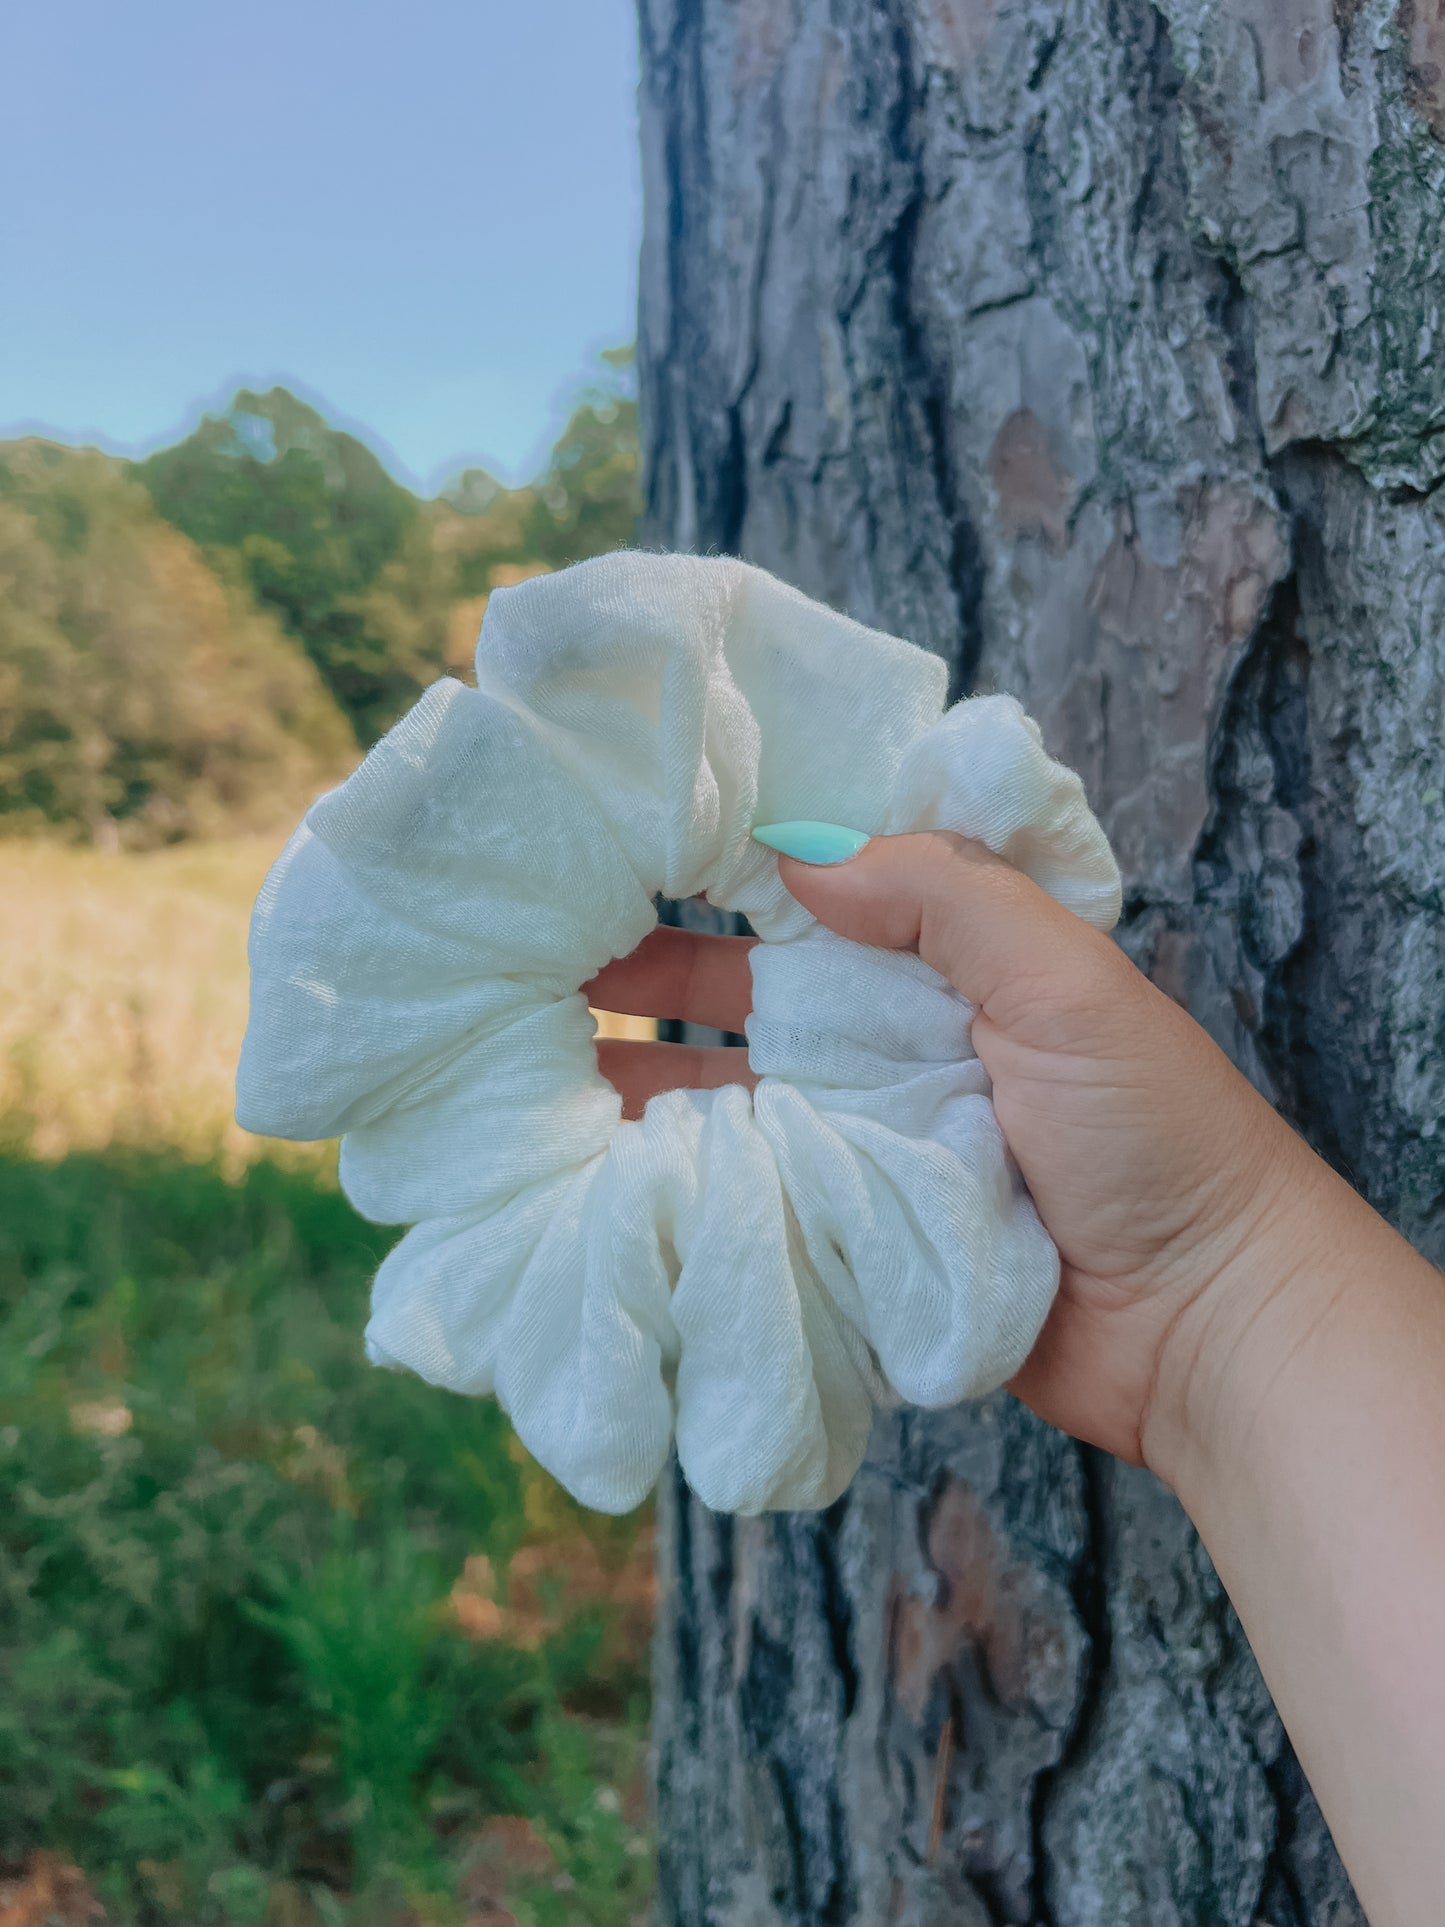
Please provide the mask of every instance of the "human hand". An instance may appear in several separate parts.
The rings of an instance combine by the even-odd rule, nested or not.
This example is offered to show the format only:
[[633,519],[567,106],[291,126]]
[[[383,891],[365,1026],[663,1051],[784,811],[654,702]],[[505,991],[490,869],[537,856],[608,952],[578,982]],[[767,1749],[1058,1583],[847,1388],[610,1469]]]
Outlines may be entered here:
[[[848,861],[823,866],[781,858],[779,875],[796,899],[838,934],[869,945],[914,949],[976,1006],[972,1042],[991,1078],[998,1121],[1062,1258],[1061,1289],[1047,1326],[1012,1388],[1048,1421],[1136,1463],[1149,1459],[1151,1419],[1168,1427],[1195,1371],[1215,1302],[1257,1239],[1286,1205],[1294,1211],[1321,1166],[1191,1019],[1145,978],[1113,944],[981,846],[945,832],[874,838]],[[595,1006],[741,1030],[750,1004],[749,940],[658,929],[631,956],[609,965],[584,989]],[[652,1094],[675,1086],[756,1083],[737,1050],[603,1040],[598,1045],[600,1065],[635,1116]]]
[[[756,938],[716,935],[657,926],[632,953],[609,964],[581,988],[591,1008],[617,1014],[684,1021],[712,1029],[741,1033],[751,1006],[752,984],[748,956]],[[734,1046],[699,1046],[599,1036],[595,1042],[600,1070],[622,1097],[624,1118],[639,1118],[649,1098],[674,1088],[711,1089],[739,1083],[752,1090],[759,1080],[749,1067],[746,1051]]]
[[[819,866],[782,858],[783,883],[824,925],[861,944],[914,949],[976,1007],[971,1040],[992,1080],[995,1113],[1062,1259],[1060,1290],[1041,1336],[1011,1388],[1049,1422],[1156,1471],[1179,1494],[1215,1560],[1370,1918],[1412,1927],[1437,1920],[1445,1866],[1436,1819],[1445,1801],[1445,1672],[1438,1607],[1445,1586],[1445,1527],[1437,1469],[1445,1452],[1445,1281],[1299,1140],[1206,1036],[1111,943],[981,846],[941,831],[875,838],[847,860]],[[598,1005],[742,1028],[751,989],[745,941],[661,931],[587,987]],[[634,1109],[671,1084],[737,1082],[737,1051],[689,1052],[671,1045],[601,1044],[602,1064]]]

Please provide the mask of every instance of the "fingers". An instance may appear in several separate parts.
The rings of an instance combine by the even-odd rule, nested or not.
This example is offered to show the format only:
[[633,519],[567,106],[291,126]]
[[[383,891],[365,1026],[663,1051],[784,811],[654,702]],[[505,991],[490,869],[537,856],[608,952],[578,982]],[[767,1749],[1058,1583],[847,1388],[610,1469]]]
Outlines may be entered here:
[[873,838],[848,861],[821,866],[781,857],[778,871],[787,890],[824,924],[845,937],[873,946],[914,949],[964,996],[988,1014],[1003,992],[1070,963],[1103,940],[1031,881],[980,844],[948,832],[930,831]]
[[649,1098],[674,1088],[718,1088],[730,1084],[742,1084],[751,1091],[759,1080],[750,1069],[746,1051],[737,1047],[714,1047],[598,1038],[596,1045],[599,1069],[622,1097],[624,1118],[639,1118]]
[[[687,1021],[740,1034],[751,1007],[751,975],[747,958],[755,939],[690,932],[659,925],[632,954],[607,965],[582,989],[592,1007],[615,1012]],[[673,1084],[693,1081],[678,1077]]]

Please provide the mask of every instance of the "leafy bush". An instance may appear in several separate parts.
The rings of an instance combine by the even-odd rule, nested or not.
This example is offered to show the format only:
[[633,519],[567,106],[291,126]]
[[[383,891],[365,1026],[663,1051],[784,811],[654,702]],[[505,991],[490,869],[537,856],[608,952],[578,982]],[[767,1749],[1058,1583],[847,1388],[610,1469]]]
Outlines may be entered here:
[[[18,1145],[0,1160],[0,1643],[0,1859],[15,1864],[43,1849],[78,1863],[117,1923],[452,1920],[492,1814],[525,1831],[543,1865],[500,1874],[519,1920],[607,1927],[635,1918],[648,1884],[642,1834],[608,1784],[620,1779],[635,1807],[645,1695],[645,1620],[617,1605],[646,1551],[638,1521],[590,1521],[518,1452],[498,1411],[365,1366],[359,1349],[367,1280],[387,1241],[310,1174],[261,1162],[230,1183],[215,1169],[136,1152],[34,1163]],[[587,1548],[597,1575],[589,1600],[545,1598],[509,1577],[545,1560],[559,1530]],[[464,1576],[476,1579],[469,1618],[458,1598]],[[574,1553],[559,1562],[573,1576],[588,1568]]]

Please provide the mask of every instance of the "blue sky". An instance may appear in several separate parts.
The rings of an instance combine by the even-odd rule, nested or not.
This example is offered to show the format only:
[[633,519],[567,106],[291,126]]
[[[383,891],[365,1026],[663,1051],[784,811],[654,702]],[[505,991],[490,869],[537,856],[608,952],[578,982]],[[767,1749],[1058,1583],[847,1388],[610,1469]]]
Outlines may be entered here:
[[638,223],[635,24],[630,0],[244,0],[26,0],[0,8],[0,436],[38,430],[135,454],[171,440],[239,384],[287,382],[370,440],[405,480],[431,489],[465,462],[480,461],[513,482],[536,470],[571,391],[591,374],[596,349],[633,337]]

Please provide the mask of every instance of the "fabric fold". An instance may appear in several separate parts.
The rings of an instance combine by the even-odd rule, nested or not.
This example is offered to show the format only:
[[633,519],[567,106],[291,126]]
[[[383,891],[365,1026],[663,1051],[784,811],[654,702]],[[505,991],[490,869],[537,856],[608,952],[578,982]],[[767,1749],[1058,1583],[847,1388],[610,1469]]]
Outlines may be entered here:
[[[775,857],[750,837],[754,823],[813,817],[877,834],[938,827],[980,839],[1091,923],[1107,929],[1119,914],[1119,874],[1077,777],[1049,759],[1036,726],[1009,697],[972,698],[946,711],[943,663],[732,560],[620,553],[492,594],[471,687],[449,678],[431,688],[344,784],[316,802],[264,884],[251,925],[252,1011],[238,1077],[238,1118],[252,1130],[303,1139],[342,1134],[342,1187],[366,1217],[412,1226],[378,1271],[366,1341],[370,1358],[457,1391],[500,1398],[528,1450],[588,1506],[622,1511],[647,1496],[674,1440],[685,1477],[709,1506],[742,1513],[830,1504],[862,1462],[874,1410],[901,1399],[936,1406],[993,1389],[1027,1356],[1056,1290],[1059,1263],[1007,1152],[970,1039],[972,1008],[918,957],[858,947],[820,928],[781,885]],[[581,985],[654,927],[656,895],[699,895],[748,917],[757,933],[748,1050],[759,1088],[665,1093],[631,1123],[599,1071]]]

